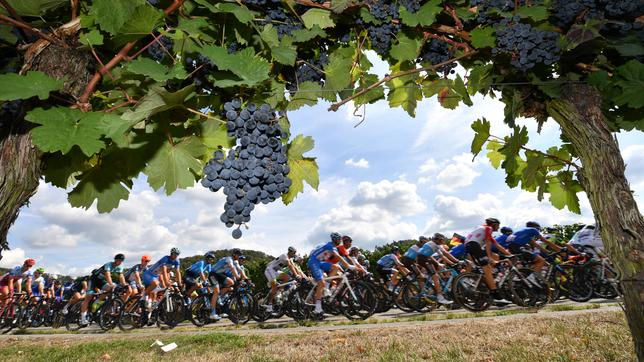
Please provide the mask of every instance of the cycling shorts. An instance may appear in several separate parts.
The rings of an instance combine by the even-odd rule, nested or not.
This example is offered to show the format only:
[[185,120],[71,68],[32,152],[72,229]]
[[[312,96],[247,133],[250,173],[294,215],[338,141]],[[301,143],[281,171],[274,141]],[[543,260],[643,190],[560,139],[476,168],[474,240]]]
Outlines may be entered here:
[[219,286],[224,287],[226,286],[226,282],[229,278],[230,279],[226,274],[222,273],[211,273],[210,276],[212,278],[214,277],[215,280]]
[[324,272],[329,272],[333,264],[329,262],[324,262],[314,258],[310,258],[307,264],[315,281],[318,282],[324,279]]
[[379,277],[385,281],[389,281],[391,278],[392,273],[393,275],[394,269],[392,268],[384,268],[384,267],[380,265],[376,265],[376,272]]
[[145,288],[141,285],[140,285],[135,281],[130,281],[129,284],[131,288],[135,291],[138,289],[143,289]]
[[100,278],[96,277],[91,277],[89,282],[89,286],[88,290],[91,291],[96,289],[101,290],[106,285],[106,281]]
[[156,281],[157,283],[159,280],[159,276],[151,272],[146,270],[143,274],[142,279],[142,281],[145,287],[147,287],[151,285],[152,283]]
[[267,282],[269,285],[273,282],[272,281],[276,279],[279,272],[279,270],[277,270],[277,271],[270,267],[266,268],[264,273],[267,280]]
[[538,253],[534,253],[530,248],[516,244],[510,244],[509,247],[509,251],[513,254],[520,255],[522,260],[523,260],[530,263],[534,262],[534,261],[538,255]]
[[481,247],[479,243],[475,241],[470,241],[465,245],[466,253],[470,255],[475,263],[479,266],[485,266],[489,264],[489,260],[485,252]]
[[432,257],[425,256],[421,254],[420,253],[417,257],[417,261],[418,265],[425,269],[430,276],[434,275],[436,272],[436,265],[435,267],[436,262],[434,261]]

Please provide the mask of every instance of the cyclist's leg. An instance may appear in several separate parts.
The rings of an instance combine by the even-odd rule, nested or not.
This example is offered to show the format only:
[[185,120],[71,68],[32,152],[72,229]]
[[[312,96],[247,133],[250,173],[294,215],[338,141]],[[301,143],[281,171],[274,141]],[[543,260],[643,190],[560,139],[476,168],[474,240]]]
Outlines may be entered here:
[[479,243],[473,241],[466,243],[466,249],[467,253],[471,256],[474,262],[482,268],[484,275],[484,281],[490,290],[491,292],[495,292],[497,288],[493,275],[489,260],[485,254]]

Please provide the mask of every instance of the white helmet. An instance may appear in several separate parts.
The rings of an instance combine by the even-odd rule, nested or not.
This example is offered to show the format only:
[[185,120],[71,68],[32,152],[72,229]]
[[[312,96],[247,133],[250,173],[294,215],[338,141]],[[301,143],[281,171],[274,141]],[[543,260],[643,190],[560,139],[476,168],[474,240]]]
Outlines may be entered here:
[[56,274],[50,274],[50,278],[54,280],[57,280],[58,279],[58,275]]

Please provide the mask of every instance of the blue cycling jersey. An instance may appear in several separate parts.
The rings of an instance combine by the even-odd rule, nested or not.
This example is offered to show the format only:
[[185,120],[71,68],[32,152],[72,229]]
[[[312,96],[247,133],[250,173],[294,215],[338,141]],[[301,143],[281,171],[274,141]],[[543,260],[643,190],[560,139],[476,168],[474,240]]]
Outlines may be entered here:
[[433,254],[438,252],[438,245],[431,241],[428,241],[419,249],[418,253],[424,256],[429,257]]
[[198,276],[202,273],[206,274],[205,275],[209,274],[212,269],[212,264],[207,263],[205,260],[201,260],[197,262],[196,262],[189,267],[186,271],[186,273],[194,277]]
[[464,245],[463,243],[453,247],[450,251],[450,254],[454,257],[458,259],[460,259],[464,257],[466,253],[465,243]]
[[149,272],[153,274],[158,276],[161,271],[163,266],[165,266],[169,269],[178,269],[180,265],[178,257],[176,260],[172,260],[171,257],[166,255],[159,260],[148,269],[147,268],[146,273]]
[[227,257],[223,257],[217,261],[214,265],[211,266],[210,271],[210,272],[217,273],[224,273],[230,268],[230,264],[233,263],[233,258],[229,256]]
[[499,236],[495,238],[495,239],[499,245],[500,245],[504,248],[507,248],[509,245],[509,241],[507,240],[510,235],[506,234],[503,234]]
[[396,264],[397,257],[395,254],[391,253],[387,254],[380,258],[377,262],[377,264],[384,268],[393,268]]
[[418,245],[413,245],[407,250],[403,256],[407,258],[412,260],[416,260],[417,258],[418,252],[420,248]]
[[516,245],[523,246],[540,237],[541,235],[539,230],[535,228],[530,227],[526,227],[515,232],[509,236],[507,240],[508,244],[512,244]]
[[332,241],[326,243],[318,245],[314,248],[309,257],[309,259],[315,259],[322,262],[327,261],[331,257],[334,252],[337,252],[337,249]]

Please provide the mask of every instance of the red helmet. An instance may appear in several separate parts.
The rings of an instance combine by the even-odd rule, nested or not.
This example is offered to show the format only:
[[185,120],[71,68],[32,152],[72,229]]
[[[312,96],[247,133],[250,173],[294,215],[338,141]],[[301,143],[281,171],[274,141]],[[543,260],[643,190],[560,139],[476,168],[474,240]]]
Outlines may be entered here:
[[34,266],[36,264],[36,260],[31,258],[24,260],[24,264],[30,266]]
[[145,262],[149,262],[151,261],[151,257],[147,255],[143,255],[141,258],[141,262],[143,263]]

